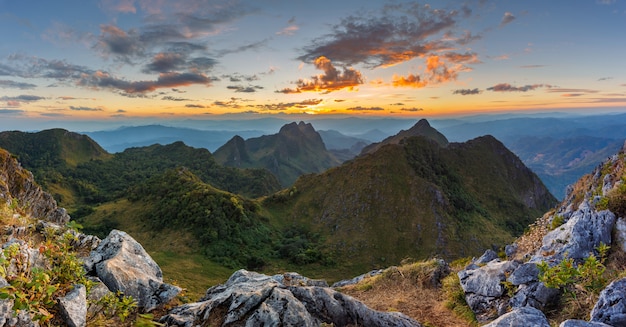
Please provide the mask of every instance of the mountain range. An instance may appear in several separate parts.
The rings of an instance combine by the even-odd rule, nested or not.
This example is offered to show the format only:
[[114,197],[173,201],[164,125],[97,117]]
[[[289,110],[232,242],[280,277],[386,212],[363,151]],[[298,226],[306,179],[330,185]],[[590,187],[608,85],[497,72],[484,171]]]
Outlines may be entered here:
[[[26,161],[25,166],[36,172],[36,176],[87,230],[102,236],[114,227],[134,232],[149,250],[157,250],[163,253],[200,253],[222,267],[246,266],[257,269],[298,266],[313,271],[321,269],[328,275],[349,276],[353,273],[401,261],[406,255],[421,258],[438,254],[450,258],[475,254],[487,246],[505,243],[521,233],[526,225],[553,204],[555,200],[537,177],[514,155],[492,137],[482,137],[466,143],[450,143],[424,120],[396,136],[376,145],[377,149],[342,164],[332,156],[311,124],[302,122],[283,125],[278,133],[245,140],[236,136],[214,155],[205,149],[190,148],[181,142],[132,148],[111,155],[97,146],[96,156],[90,157],[90,152],[80,153],[81,161],[72,166],[63,153],[21,146],[47,134],[48,142],[63,144],[72,133],[60,130],[31,133],[0,132],[0,147],[6,148],[20,158],[51,158],[59,165],[47,165],[42,160]],[[176,269],[177,256],[164,269]],[[170,242],[163,242],[164,234],[177,236]],[[84,143],[98,145],[89,138],[81,136]],[[273,174],[267,169],[280,168],[284,171]],[[235,167],[222,166],[220,160]]]

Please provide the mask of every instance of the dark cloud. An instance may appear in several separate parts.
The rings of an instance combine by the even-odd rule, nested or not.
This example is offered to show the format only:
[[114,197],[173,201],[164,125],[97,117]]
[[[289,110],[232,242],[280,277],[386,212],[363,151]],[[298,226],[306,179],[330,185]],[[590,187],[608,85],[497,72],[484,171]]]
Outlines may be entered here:
[[17,82],[9,80],[0,80],[0,88],[13,88],[25,90],[26,89],[32,89],[36,87],[36,85],[34,84],[19,82]]
[[348,108],[345,110],[354,111],[384,111],[384,108],[380,107],[364,107],[359,106],[355,107]]
[[122,109],[119,109],[115,112],[118,113],[124,113],[128,111]]
[[502,83],[495,85],[492,87],[488,87],[487,90],[497,92],[525,92],[537,89],[538,88],[550,88],[553,86],[546,84],[540,84],[528,85],[517,87],[518,86],[513,86],[507,83]]
[[77,111],[103,111],[103,109],[99,108],[88,107],[80,106],[81,107],[69,106],[70,110]]
[[500,23],[500,27],[502,27],[510,23],[517,18],[510,12],[505,12],[502,19]]
[[116,58],[128,63],[132,63],[135,57],[141,57],[145,55],[145,50],[141,41],[139,33],[136,29],[132,29],[127,32],[114,25],[101,25],[100,30],[101,34],[99,40],[98,47],[101,48],[105,55],[112,55]]
[[458,89],[453,91],[453,94],[467,95],[471,95],[480,94],[482,91],[477,88],[473,88],[475,89]]
[[261,86],[248,86],[234,85],[230,85],[232,86],[227,86],[227,89],[234,90],[235,90],[235,92],[249,93],[253,93],[259,90],[264,88]]
[[464,10],[441,10],[418,4],[401,5],[387,5],[382,11],[374,13],[365,13],[343,18],[340,23],[332,27],[332,33],[316,39],[303,49],[304,54],[297,58],[307,63],[319,57],[324,56],[342,64],[353,65],[361,63],[370,67],[387,66],[396,64],[429,54],[455,48],[455,44],[466,44],[480,37],[467,32],[455,38],[450,34],[456,25],[459,16],[471,13],[470,9]]
[[588,89],[568,88],[550,88],[547,92],[554,93],[596,93],[600,92],[598,90]]
[[207,108],[203,105],[193,104],[186,104],[185,107],[190,108]]
[[233,53],[239,53],[251,50],[254,50],[259,49],[266,46],[266,44],[271,40],[270,38],[248,44],[242,45],[238,47],[231,49],[224,49],[217,52],[218,57],[220,57]]
[[78,85],[86,87],[109,89],[118,90],[128,94],[142,94],[154,91],[160,88],[168,88],[192,85],[194,84],[205,85],[210,85],[212,79],[203,74],[197,73],[161,73],[156,80],[148,81],[128,81],[117,78],[106,72],[98,71],[88,76],[84,76],[78,81]]
[[396,103],[394,103],[390,105],[397,106],[401,106],[406,105],[404,103],[400,102]]
[[11,101],[28,102],[32,102],[42,100],[47,98],[33,95],[18,95],[20,96],[10,97],[6,96],[0,97],[1,102],[2,101]]
[[399,110],[403,111],[412,112],[417,112],[425,110],[422,108],[403,108]]
[[344,67],[342,72],[334,66],[328,58],[322,56],[315,59],[314,63],[317,69],[321,70],[325,73],[316,76],[312,76],[310,81],[301,79],[296,82],[297,88],[293,89],[286,88],[275,92],[280,93],[321,92],[327,93],[347,88],[348,89],[352,89],[357,86],[364,83],[364,79],[359,71],[352,68]]
[[613,77],[601,77],[603,78],[599,78],[598,81],[604,81],[613,79]]

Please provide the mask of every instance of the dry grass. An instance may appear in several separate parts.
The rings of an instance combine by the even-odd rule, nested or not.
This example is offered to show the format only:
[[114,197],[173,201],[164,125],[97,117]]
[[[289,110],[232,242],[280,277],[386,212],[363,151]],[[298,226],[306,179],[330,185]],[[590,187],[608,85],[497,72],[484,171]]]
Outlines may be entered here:
[[340,291],[356,298],[371,308],[380,311],[397,311],[405,314],[426,326],[460,326],[464,327],[475,326],[475,324],[458,316],[451,310],[445,307],[446,298],[443,290],[440,286],[432,284],[432,274],[435,270],[432,261],[427,261],[391,268],[381,275],[364,279],[361,283],[341,288]]

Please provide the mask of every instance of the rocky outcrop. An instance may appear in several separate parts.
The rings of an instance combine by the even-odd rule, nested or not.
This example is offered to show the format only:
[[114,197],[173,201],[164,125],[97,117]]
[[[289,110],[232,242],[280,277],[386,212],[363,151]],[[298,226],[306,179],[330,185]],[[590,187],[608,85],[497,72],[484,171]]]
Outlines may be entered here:
[[[465,293],[465,298],[467,303],[476,314],[478,319],[482,321],[494,318],[506,312],[508,305],[508,299],[504,296],[506,291],[504,284],[508,276],[518,267],[519,263],[512,261],[502,261],[495,259],[481,267],[475,264],[473,264],[458,273],[461,285]],[[491,315],[498,313],[495,317]]]
[[525,326],[542,327],[550,327],[549,323],[542,311],[531,307],[521,307],[523,308],[518,308],[501,316],[497,319],[486,325],[483,327],[521,327]]
[[125,232],[113,230],[98,246],[85,261],[85,267],[88,274],[96,274],[111,291],[120,291],[127,296],[132,296],[137,302],[138,307],[147,312],[159,307],[173,299],[181,290],[179,287],[164,283],[161,269],[148,254],[143,247]]
[[581,262],[591,254],[598,254],[596,249],[600,244],[611,245],[611,233],[615,224],[616,218],[614,214],[608,210],[598,211],[585,200],[579,206],[577,210],[573,211],[567,211],[561,214],[568,221],[548,233],[543,239],[541,248],[531,259],[532,262],[538,262],[545,261],[552,265],[557,263],[566,258],[572,258],[577,262]]
[[558,326],[561,327],[614,327],[603,323],[595,322],[590,322],[582,320],[569,319],[569,320],[564,321]]
[[0,200],[9,204],[15,200],[19,206],[27,213],[36,218],[53,222],[63,225],[68,222],[70,218],[65,209],[57,207],[57,203],[49,193],[43,191],[35,181],[32,173],[22,167],[19,163],[10,153],[3,149],[0,149]]
[[626,326],[626,277],[613,282],[602,291],[598,300],[591,313],[591,321],[600,322],[615,326]]
[[240,269],[232,275],[226,283],[208,289],[205,296],[199,302],[182,305],[169,311],[160,321],[168,326],[183,326],[188,327],[207,324],[218,326],[244,325],[249,326],[319,326],[323,323],[331,323],[335,326],[422,326],[415,321],[400,313],[389,313],[374,311],[355,299],[327,287],[288,283],[284,285],[285,277],[280,275],[268,276]]

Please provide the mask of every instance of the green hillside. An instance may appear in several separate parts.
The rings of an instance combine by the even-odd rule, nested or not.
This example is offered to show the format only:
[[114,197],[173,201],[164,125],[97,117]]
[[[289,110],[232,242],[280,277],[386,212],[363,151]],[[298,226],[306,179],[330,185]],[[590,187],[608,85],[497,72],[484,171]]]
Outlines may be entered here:
[[293,184],[298,177],[307,173],[320,173],[331,167],[337,166],[342,162],[326,149],[319,133],[309,124],[302,122],[296,124],[295,122],[283,126],[277,134],[263,136],[244,140],[240,137],[235,136],[223,146],[216,150],[214,154],[216,161],[226,166],[246,168],[264,168],[275,174],[283,186],[287,187]]
[[463,144],[451,144],[445,148],[424,137],[411,137],[398,144],[386,145],[374,153],[362,156],[322,174],[303,176],[289,189],[265,198],[264,205],[272,214],[272,219],[283,225],[304,226],[327,237],[326,246],[347,265],[352,265],[362,271],[398,263],[406,257],[423,258],[438,256],[453,258],[479,254],[486,248],[505,244],[522,233],[526,226],[540,216],[556,202],[536,176],[499,142],[492,137],[482,137]]

